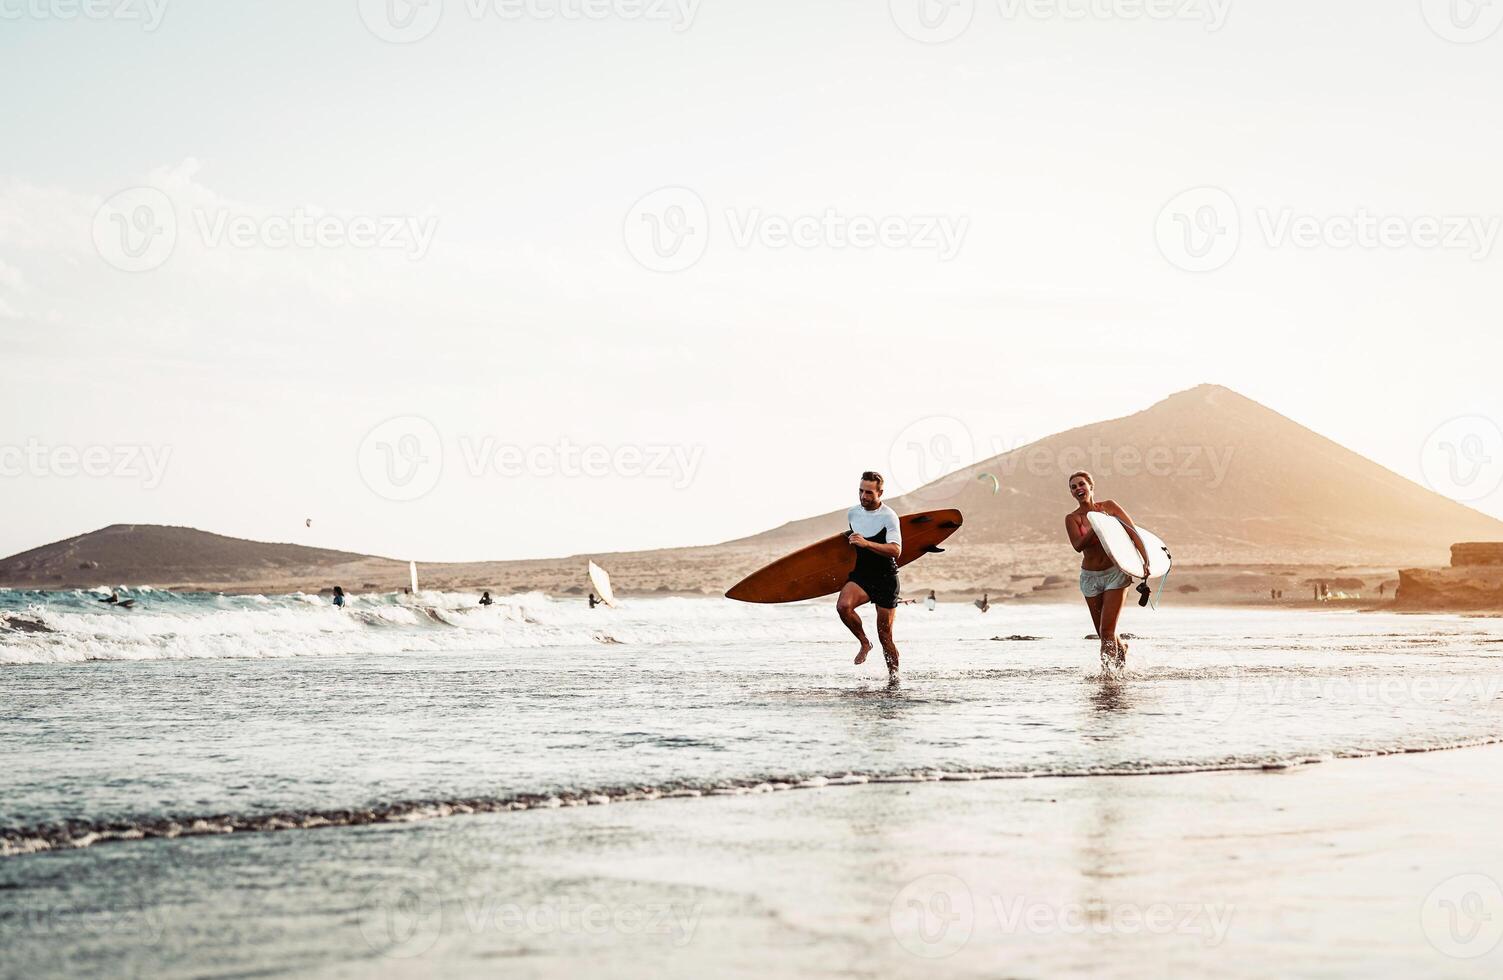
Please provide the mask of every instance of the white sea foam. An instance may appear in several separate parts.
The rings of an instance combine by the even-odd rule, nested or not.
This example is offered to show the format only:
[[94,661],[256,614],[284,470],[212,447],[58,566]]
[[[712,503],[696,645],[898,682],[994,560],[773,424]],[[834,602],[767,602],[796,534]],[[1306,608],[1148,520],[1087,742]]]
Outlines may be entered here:
[[47,593],[0,592],[0,615],[17,623],[8,629],[0,617],[0,664],[59,663],[105,660],[264,658],[542,648],[599,644],[667,644],[757,640],[830,640],[829,604],[813,603],[773,610],[720,600],[661,598],[637,600],[617,609],[590,609],[585,599],[553,599],[536,592],[497,598],[493,606],[481,607],[475,594],[424,592],[414,595],[351,596],[343,610],[317,595],[234,597],[130,590],[121,596],[135,600],[134,608],[122,609],[100,602],[95,592]]
[[[414,596],[388,594],[351,596],[342,610],[324,595],[228,596],[133,589],[120,593],[136,605],[123,610],[99,601],[105,590],[42,593],[0,589],[0,665],[109,661],[312,657],[357,654],[413,654],[614,645],[666,647],[850,642],[828,600],[782,606],[754,606],[717,598],[652,597],[627,600],[620,609],[590,608],[584,598],[555,599],[536,592],[496,598],[494,606],[480,607],[477,594],[424,591]],[[902,607],[898,626],[905,643],[1001,641],[1020,658],[1052,641],[1081,639],[1089,623],[1081,605],[998,607],[984,615],[967,603],[945,603],[932,613],[919,606]],[[1219,645],[1245,631],[1256,632],[1281,621],[1277,612],[1169,608],[1151,614],[1129,611],[1123,622],[1136,631],[1172,628],[1181,642],[1203,636]],[[1368,648],[1377,619],[1352,612],[1304,616],[1298,637],[1303,645],[1355,651]],[[1407,618],[1414,628],[1382,640],[1382,646],[1403,648],[1447,641],[1447,634],[1477,628],[1453,617]],[[1151,638],[1133,645],[1131,671],[1138,675],[1187,666],[1165,659]],[[1034,631],[1054,635],[1014,640],[1021,616]],[[1223,668],[1213,662],[1188,668],[1210,677]],[[1091,676],[1087,657],[1081,659],[1081,677]],[[1261,649],[1259,639],[1252,637],[1248,650]]]

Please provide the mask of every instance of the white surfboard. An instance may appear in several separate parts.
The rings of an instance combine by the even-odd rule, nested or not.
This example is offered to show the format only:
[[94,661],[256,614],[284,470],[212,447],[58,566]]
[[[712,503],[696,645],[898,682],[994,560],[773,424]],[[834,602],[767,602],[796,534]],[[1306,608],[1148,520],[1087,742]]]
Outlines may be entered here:
[[588,562],[588,573],[597,595],[608,607],[615,607],[616,603],[609,576],[603,569],[592,561]]
[[1135,526],[1149,558],[1149,566],[1145,571],[1142,560],[1125,527],[1117,518],[1102,512],[1090,512],[1088,516],[1088,522],[1108,556],[1120,570],[1137,579],[1159,578],[1169,572],[1172,562],[1168,547],[1161,539],[1141,526]]
[[413,595],[417,595],[419,590],[418,585],[417,567],[415,561],[410,561],[409,565],[410,581],[410,590]]

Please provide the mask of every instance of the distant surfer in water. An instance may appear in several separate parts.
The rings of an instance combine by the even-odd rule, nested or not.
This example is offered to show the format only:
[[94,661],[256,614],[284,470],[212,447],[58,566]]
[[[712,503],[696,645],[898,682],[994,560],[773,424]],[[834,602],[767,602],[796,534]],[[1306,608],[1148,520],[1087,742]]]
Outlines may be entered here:
[[480,606],[489,606],[493,604],[493,600],[488,590],[483,592],[483,594],[479,601]]
[[1123,509],[1111,500],[1097,502],[1094,498],[1094,479],[1088,472],[1078,471],[1069,477],[1069,490],[1079,504],[1077,509],[1065,517],[1067,534],[1074,550],[1082,554],[1080,586],[1101,643],[1101,658],[1104,669],[1125,667],[1128,646],[1118,635],[1117,628],[1125,591],[1133,580],[1116,566],[1099,542],[1088,521],[1090,512],[1102,512],[1120,520],[1143,559],[1145,569],[1149,564],[1146,551],[1132,521]]
[[868,601],[877,607],[877,630],[892,685],[899,681],[899,653],[893,637],[893,626],[900,593],[897,561],[902,549],[900,522],[896,513],[882,502],[883,478],[878,472],[868,471],[862,474],[859,490],[859,503],[848,510],[848,539],[856,550],[856,564],[839,595],[837,610],[841,620],[860,642],[860,650],[854,661],[856,665],[864,664],[873,646],[866,634],[857,609]]
[[346,603],[344,591],[341,586],[335,586],[333,592],[333,605],[338,608],[343,608]]

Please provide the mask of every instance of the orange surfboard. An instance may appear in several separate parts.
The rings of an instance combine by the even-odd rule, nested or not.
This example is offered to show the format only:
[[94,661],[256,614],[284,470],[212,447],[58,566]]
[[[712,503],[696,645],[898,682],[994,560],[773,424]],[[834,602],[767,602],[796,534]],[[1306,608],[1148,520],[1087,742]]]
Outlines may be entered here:
[[[726,594],[727,598],[752,603],[785,603],[821,597],[839,592],[855,565],[856,551],[841,533],[810,545],[755,572],[731,588]],[[945,509],[904,516],[900,520],[903,549],[898,561],[899,568],[909,564],[925,554],[943,551],[939,546],[962,526],[963,518],[959,510]]]

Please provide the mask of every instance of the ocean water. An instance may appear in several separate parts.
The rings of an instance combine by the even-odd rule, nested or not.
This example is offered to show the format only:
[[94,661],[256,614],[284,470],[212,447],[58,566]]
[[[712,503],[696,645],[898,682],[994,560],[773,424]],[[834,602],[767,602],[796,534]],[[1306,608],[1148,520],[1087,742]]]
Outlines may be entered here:
[[93,593],[0,593],[0,860],[28,862],[55,851],[117,852],[157,839],[241,832],[317,833],[320,827],[418,820],[479,812],[613,804],[675,796],[775,793],[840,783],[988,779],[1285,767],[1316,760],[1456,747],[1503,740],[1503,621],[1446,616],[1130,607],[1123,628],[1136,636],[1125,676],[1102,679],[1084,605],[995,607],[987,614],[963,604],[903,607],[897,621],[904,683],[889,690],[879,653],[861,668],[850,663],[856,647],[827,602],[763,608],[714,599],[637,598],[612,611],[535,595],[509,596],[482,610],[471,594],[359,597],[344,611],[315,596],[238,598],[134,591],[135,609],[111,609]]

